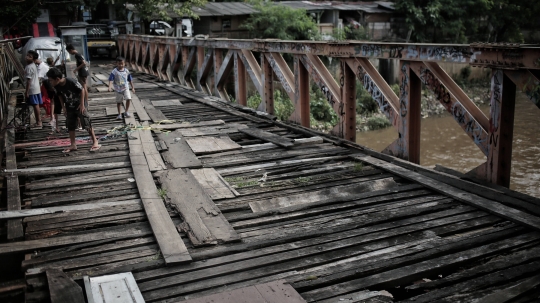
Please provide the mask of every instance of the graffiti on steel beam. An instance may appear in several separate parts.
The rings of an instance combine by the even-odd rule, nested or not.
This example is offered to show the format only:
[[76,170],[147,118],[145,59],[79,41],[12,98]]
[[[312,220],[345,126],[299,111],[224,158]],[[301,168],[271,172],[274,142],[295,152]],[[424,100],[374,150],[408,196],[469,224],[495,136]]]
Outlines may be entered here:
[[522,89],[528,97],[536,106],[540,108],[540,85],[539,81],[530,76],[527,82],[523,87]]
[[472,52],[469,47],[459,46],[424,46],[410,45],[406,47],[398,45],[361,44],[363,45],[354,45],[354,55],[359,55],[365,57],[379,57],[414,60],[435,61],[458,62],[465,63],[475,59],[477,55],[481,53],[480,51]]
[[276,61],[272,54],[270,54],[265,58],[267,58],[269,62],[272,69],[277,77],[283,88],[287,93],[293,93],[293,90],[289,83],[284,74],[284,71],[282,71],[280,66]]
[[491,147],[496,147],[498,143],[498,132],[501,114],[502,88],[503,90],[502,83],[503,72],[500,70],[496,70],[493,74],[491,84],[491,92],[492,94],[490,104],[491,110],[490,129],[490,133],[489,142]]
[[408,64],[404,63],[405,64],[402,64],[401,72],[402,74],[400,88],[399,105],[400,103],[400,113],[401,117],[405,117],[408,113],[407,106],[409,94],[409,81],[408,68]]
[[446,88],[433,74],[429,69],[422,67],[420,71],[420,78],[423,83],[435,94],[438,100],[447,103],[451,101],[451,96]]
[[370,75],[363,69],[361,65],[358,65],[356,77],[361,81],[363,86],[377,103],[380,109],[394,126],[396,126],[398,122],[398,117],[388,101],[382,92],[372,79]]

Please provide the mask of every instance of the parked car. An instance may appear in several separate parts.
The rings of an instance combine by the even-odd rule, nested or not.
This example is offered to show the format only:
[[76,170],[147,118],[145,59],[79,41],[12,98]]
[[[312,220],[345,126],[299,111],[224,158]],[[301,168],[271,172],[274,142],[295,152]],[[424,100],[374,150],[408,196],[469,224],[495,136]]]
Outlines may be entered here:
[[[65,46],[62,46],[61,39],[57,37],[37,37],[29,39],[27,43],[19,50],[21,54],[21,61],[24,67],[26,65],[26,61],[25,56],[29,50],[35,50],[39,55],[41,60],[45,61],[49,57],[56,61],[55,66],[61,65],[63,60],[69,61],[70,57],[66,50],[65,51]],[[64,52],[64,56],[62,58],[62,51]]]
[[152,21],[150,24],[150,33],[154,35],[165,35],[167,32],[170,36],[170,32],[172,32],[172,26],[168,23],[164,21]]
[[118,56],[118,52],[116,42],[113,38],[112,34],[109,28],[106,24],[86,24],[87,36],[87,40],[88,50],[91,56],[98,56],[105,55],[111,58],[115,58]]

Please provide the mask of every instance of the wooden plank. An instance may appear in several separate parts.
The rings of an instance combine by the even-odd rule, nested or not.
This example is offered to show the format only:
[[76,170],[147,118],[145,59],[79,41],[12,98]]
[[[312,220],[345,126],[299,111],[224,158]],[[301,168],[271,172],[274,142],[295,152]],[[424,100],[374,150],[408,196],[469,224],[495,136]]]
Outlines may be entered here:
[[[105,108],[106,112],[106,115],[109,116],[117,116],[118,114],[118,110],[116,106],[114,107],[107,107]],[[124,107],[123,105],[122,103],[122,107]]]
[[41,215],[82,210],[89,210],[113,206],[117,206],[137,204],[141,203],[139,199],[135,199],[133,200],[97,203],[62,206],[44,208],[32,209],[19,210],[11,211],[4,211],[0,212],[0,219],[22,218]]
[[81,165],[71,165],[51,167],[42,167],[22,169],[7,169],[0,172],[1,175],[7,175],[16,174],[20,176],[31,176],[48,175],[64,173],[82,172],[93,171],[97,171],[118,168],[130,167],[132,163],[128,162],[112,162],[110,163],[87,164]]
[[236,241],[240,240],[240,238],[223,215],[218,208],[209,197],[193,175],[189,169],[176,169],[159,172],[158,174],[160,182],[167,191],[167,195],[171,201],[171,205],[177,209],[185,221],[181,228],[186,231],[193,244],[197,246],[204,245]]
[[138,223],[120,226],[121,227],[108,227],[100,229],[97,229],[79,234],[55,237],[44,239],[32,240],[10,243],[4,243],[0,244],[0,254],[25,252],[60,246],[76,244],[107,239],[113,239],[132,238],[150,235],[153,233],[146,222],[144,223]]
[[99,92],[108,92],[108,87],[104,86],[103,87],[101,86],[97,87],[96,86],[96,90]]
[[242,149],[242,146],[233,141],[227,136],[222,136],[218,137],[204,137],[186,138],[187,143],[196,155],[208,154],[209,153],[223,152]]
[[68,277],[65,273],[60,270],[56,269],[48,269],[46,272],[49,288],[51,303],[84,303],[85,301],[82,289],[78,284]]
[[167,144],[168,150],[162,153],[162,155],[166,162],[174,168],[195,168],[202,167],[202,163],[194,153],[185,140],[179,131],[175,131],[167,134],[160,134],[157,136]]
[[316,136],[314,137],[307,138],[293,139],[293,141],[295,146],[300,145],[304,145],[321,144],[324,142],[323,138],[318,136]]
[[171,99],[169,100],[155,100],[151,101],[151,104],[154,106],[179,106],[183,105],[180,101],[179,99]]
[[108,83],[109,79],[109,77],[103,74],[99,73],[95,73],[94,76],[98,79],[104,82],[104,83]]
[[228,303],[304,303],[306,302],[295,289],[288,284],[284,279],[275,281],[237,289],[231,291],[205,296],[200,298],[190,299],[183,302],[188,303],[209,303],[213,302]]
[[279,146],[286,147],[290,147],[294,145],[294,144],[291,139],[285,138],[275,134],[256,128],[246,128],[244,129],[239,129],[239,131],[253,137],[269,142],[273,143]]
[[163,124],[165,123],[159,124],[152,124],[150,127],[153,129],[175,129],[186,128],[203,127],[221,125],[225,124],[226,123],[222,120],[211,120],[207,121],[202,121],[194,123],[185,122],[180,124],[179,123]]
[[253,212],[260,212],[274,210],[280,208],[288,207],[317,202],[323,200],[330,198],[333,199],[340,199],[349,196],[361,193],[387,189],[398,186],[391,177],[382,179],[364,182],[347,186],[340,186],[313,192],[303,193],[295,195],[274,198],[267,200],[262,200],[248,203],[250,206]]
[[[7,207],[8,211],[20,211],[21,207],[21,202],[19,186],[19,180],[17,174],[12,176],[6,176],[7,194]],[[18,239],[24,237],[24,232],[21,219],[12,219],[7,222],[7,239]]]
[[478,196],[451,186],[442,182],[426,177],[420,174],[390,163],[365,155],[354,155],[353,158],[363,161],[381,169],[385,170],[404,178],[421,184],[440,193],[442,193],[454,198],[459,201],[466,203],[473,206],[517,223],[540,230],[540,218],[510,207],[501,204],[501,203]]
[[540,284],[540,275],[536,275],[522,282],[517,285],[500,290],[493,293],[482,298],[475,302],[480,303],[503,303],[512,302],[516,298],[521,295],[539,286]]
[[134,109],[138,116],[140,121],[149,121],[151,120],[139,99],[136,94],[132,94],[132,102],[131,100]]
[[134,165],[133,170],[141,198],[154,235],[158,243],[166,264],[174,264],[191,261],[191,257],[188,252],[186,247],[179,234],[176,230],[175,226],[171,219],[162,199],[160,197],[148,166],[140,165]]
[[[139,129],[136,133],[140,140],[145,157],[151,172],[167,169],[167,167],[163,161],[159,152],[156,147],[150,130],[143,129]],[[135,140],[129,140],[130,147],[136,144],[136,142],[132,142]]]
[[143,303],[145,302],[134,278],[131,272],[121,273],[111,275],[92,277],[84,276],[84,283],[89,303]]
[[244,124],[234,123],[229,123],[224,126],[193,128],[180,129],[181,134],[185,137],[207,136],[214,135],[222,135],[239,132],[241,129],[245,129],[249,127]]
[[211,199],[218,199],[233,198],[240,195],[237,191],[233,188],[216,172],[214,168],[203,168],[201,169],[197,169],[191,170],[194,176],[203,188],[205,192],[209,195]]

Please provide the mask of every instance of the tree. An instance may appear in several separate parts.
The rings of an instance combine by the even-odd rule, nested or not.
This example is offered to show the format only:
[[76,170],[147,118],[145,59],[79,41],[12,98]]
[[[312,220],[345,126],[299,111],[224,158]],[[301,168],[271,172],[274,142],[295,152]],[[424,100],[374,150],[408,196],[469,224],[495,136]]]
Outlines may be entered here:
[[193,11],[193,7],[204,7],[207,1],[205,0],[188,0],[184,1],[174,0],[131,0],[127,2],[134,4],[139,16],[143,19],[148,20],[171,20],[170,12],[172,12],[180,17],[185,16],[195,18],[199,18]]
[[2,34],[0,38],[9,31],[13,35],[15,31],[18,34],[28,34],[27,31],[41,13],[39,9],[39,2],[32,0],[26,0],[22,1],[8,1],[2,3],[2,9],[0,9],[0,28]]
[[308,16],[305,10],[292,8],[284,5],[277,5],[272,2],[265,2],[259,0],[250,2],[259,13],[252,14],[242,26],[253,34],[255,38],[272,38],[284,40],[310,40],[317,39],[318,35],[318,27],[311,17]]

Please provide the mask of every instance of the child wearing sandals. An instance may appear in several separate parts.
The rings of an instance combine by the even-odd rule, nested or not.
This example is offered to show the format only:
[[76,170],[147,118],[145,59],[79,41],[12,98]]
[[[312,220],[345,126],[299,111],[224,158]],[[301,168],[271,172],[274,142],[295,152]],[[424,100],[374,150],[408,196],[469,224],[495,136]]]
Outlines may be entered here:
[[132,82],[132,77],[128,70],[125,67],[125,61],[123,57],[117,57],[116,61],[117,67],[113,69],[110,75],[109,80],[109,86],[108,90],[112,92],[114,87],[114,91],[116,91],[116,99],[118,114],[117,118],[118,120],[122,119],[121,109],[123,100],[126,100],[126,109],[124,115],[126,117],[131,117],[128,111],[129,109],[131,99],[131,95],[129,91],[129,84],[131,84],[132,90],[135,94],[135,89]]
[[40,111],[40,107],[43,103],[41,93],[38,71],[34,61],[39,58],[39,54],[31,49],[26,55],[25,60],[26,58],[27,65],[25,68],[25,77],[27,80],[25,95],[27,102],[27,104],[33,107],[36,121],[35,128],[42,128],[42,123]]
[[76,81],[68,78],[64,78],[62,73],[57,68],[51,68],[47,73],[48,81],[55,87],[57,95],[58,95],[66,116],[66,124],[69,134],[71,145],[67,148],[63,150],[63,153],[68,153],[77,150],[77,147],[75,139],[75,132],[79,117],[82,128],[86,129],[91,137],[93,142],[90,152],[98,151],[101,148],[95,135],[91,124],[90,117],[86,109],[86,90]]

